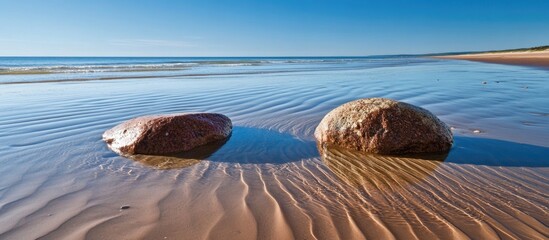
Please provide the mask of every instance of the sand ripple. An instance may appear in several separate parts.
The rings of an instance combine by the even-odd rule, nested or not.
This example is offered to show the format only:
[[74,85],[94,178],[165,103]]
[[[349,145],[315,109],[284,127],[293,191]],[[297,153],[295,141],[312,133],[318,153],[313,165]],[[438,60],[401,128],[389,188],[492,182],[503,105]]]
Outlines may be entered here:
[[[531,113],[549,112],[546,103],[547,86],[539,81],[549,77],[548,73],[539,70],[441,61],[422,65],[345,71],[289,73],[237,76],[208,76],[67,83],[51,83],[1,86],[0,93],[4,101],[0,105],[0,176],[0,239],[164,239],[370,239],[549,239],[549,179],[548,146],[549,126],[545,115]],[[456,143],[449,155],[433,158],[374,156],[339,149],[318,153],[312,134],[315,127],[326,113],[340,104],[361,97],[388,97],[406,101],[429,109],[454,128]],[[211,111],[224,113],[233,119],[235,130],[230,140],[197,156],[175,156],[163,159],[140,156],[136,161],[118,156],[110,151],[100,138],[104,130],[135,116],[186,111]],[[478,82],[497,79],[503,83],[483,85]],[[470,129],[482,129],[481,134],[474,135]],[[130,209],[120,210],[121,205],[129,205]],[[530,86],[527,91],[519,87],[525,84]],[[538,123],[525,126],[524,121]]]

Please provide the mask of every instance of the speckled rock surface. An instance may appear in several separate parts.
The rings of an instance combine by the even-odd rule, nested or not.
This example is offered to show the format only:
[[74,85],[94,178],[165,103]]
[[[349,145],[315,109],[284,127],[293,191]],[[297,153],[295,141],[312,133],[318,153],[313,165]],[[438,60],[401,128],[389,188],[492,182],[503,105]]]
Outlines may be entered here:
[[389,99],[379,98],[369,98],[356,100],[342,105],[331,111],[324,117],[315,131],[315,137],[320,145],[331,144],[342,147],[371,153],[388,154],[423,153],[447,151],[452,147],[453,137],[449,127],[428,111],[419,107]]
[[157,155],[187,151],[199,146],[212,142],[226,138],[231,135],[232,127],[232,123],[230,119],[222,114],[210,113],[184,113],[178,114],[146,116],[135,118],[122,123],[104,132],[103,136],[103,140],[108,143],[109,147],[120,154],[144,154]]

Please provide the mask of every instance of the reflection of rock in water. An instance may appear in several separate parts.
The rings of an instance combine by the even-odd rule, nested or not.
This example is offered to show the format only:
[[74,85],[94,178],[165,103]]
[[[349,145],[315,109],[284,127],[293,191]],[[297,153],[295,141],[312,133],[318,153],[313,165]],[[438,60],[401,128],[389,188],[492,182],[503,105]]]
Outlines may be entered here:
[[348,184],[355,186],[362,186],[366,188],[387,189],[392,189],[396,187],[403,187],[420,181],[431,174],[445,158],[447,154],[442,154],[394,156],[372,154],[333,146],[319,146],[322,160],[331,171],[339,178]]
[[227,141],[226,139],[224,140],[220,140],[206,145],[200,146],[196,148],[191,151],[168,155],[164,156],[152,155],[140,155],[142,154],[126,156],[129,158],[156,169],[160,169],[164,170],[171,169],[183,168],[191,166],[210,156],[222,147]]

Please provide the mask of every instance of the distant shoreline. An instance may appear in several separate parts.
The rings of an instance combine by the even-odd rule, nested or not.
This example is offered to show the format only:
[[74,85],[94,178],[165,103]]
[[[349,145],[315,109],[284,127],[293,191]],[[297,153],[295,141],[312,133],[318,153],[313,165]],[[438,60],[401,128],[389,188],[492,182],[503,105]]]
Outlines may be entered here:
[[475,53],[465,54],[451,55],[433,56],[433,58],[444,59],[448,59],[463,60],[493,63],[513,65],[532,66],[540,67],[549,68],[549,50],[536,51],[526,50],[521,51],[501,51],[491,52]]

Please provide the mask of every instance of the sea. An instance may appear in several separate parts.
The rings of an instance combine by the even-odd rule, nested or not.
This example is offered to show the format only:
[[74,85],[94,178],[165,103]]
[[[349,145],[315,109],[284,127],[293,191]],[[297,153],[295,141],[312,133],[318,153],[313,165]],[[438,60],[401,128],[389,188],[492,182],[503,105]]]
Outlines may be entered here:
[[379,56],[375,57],[45,57],[0,57],[0,83],[15,83],[53,81],[71,81],[86,80],[155,77],[216,75],[239,74],[252,74],[326,70],[371,68],[376,67],[425,62],[429,60],[398,56]]

